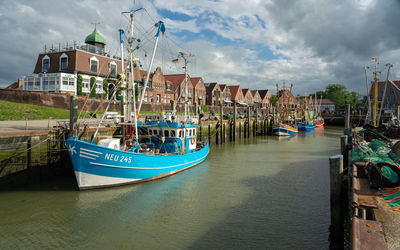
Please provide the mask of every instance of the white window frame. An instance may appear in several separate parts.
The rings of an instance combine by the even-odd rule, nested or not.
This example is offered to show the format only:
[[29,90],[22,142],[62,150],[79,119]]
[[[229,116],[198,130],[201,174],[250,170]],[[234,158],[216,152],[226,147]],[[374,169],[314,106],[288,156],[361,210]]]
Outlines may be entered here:
[[[66,70],[68,67],[69,60],[68,59],[68,55],[64,53],[60,56],[59,63],[59,71]],[[67,58],[67,65],[65,69],[62,69],[61,66],[61,59],[63,58]]]
[[89,67],[90,65],[90,72],[94,72],[92,70],[92,61],[96,61],[97,63],[97,67],[96,72],[93,73],[98,73],[99,71],[99,60],[94,56],[92,57],[91,57],[89,61],[90,63]]
[[109,63],[109,73],[111,76],[111,65],[115,65],[115,75],[119,74],[118,73],[117,64],[116,65],[115,61],[113,61]]
[[42,59],[42,71],[44,71],[44,60],[47,60],[48,58],[49,62],[49,68],[45,70],[48,71],[50,68],[51,64],[51,60],[49,56],[47,55],[45,55]]

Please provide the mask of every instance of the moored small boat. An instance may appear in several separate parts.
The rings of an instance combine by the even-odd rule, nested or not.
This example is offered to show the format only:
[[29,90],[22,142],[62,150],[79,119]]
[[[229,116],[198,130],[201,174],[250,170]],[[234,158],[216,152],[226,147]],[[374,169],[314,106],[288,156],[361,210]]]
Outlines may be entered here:
[[307,131],[312,130],[316,128],[316,123],[311,124],[301,123],[297,123],[298,132],[299,131]]
[[318,116],[316,120],[316,127],[323,127],[324,125],[324,119],[320,116]]
[[273,125],[272,131],[273,133],[273,135],[280,136],[289,136],[298,134],[298,130],[297,127],[291,126],[293,125],[278,123],[280,124]]

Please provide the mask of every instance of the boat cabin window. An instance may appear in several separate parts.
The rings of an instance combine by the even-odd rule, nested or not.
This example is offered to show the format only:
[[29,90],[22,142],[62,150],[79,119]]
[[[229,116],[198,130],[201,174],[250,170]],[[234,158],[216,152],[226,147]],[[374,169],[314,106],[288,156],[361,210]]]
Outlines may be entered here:
[[149,132],[149,135],[152,135],[152,130],[150,128]]
[[179,137],[182,137],[182,130],[179,130]]
[[197,135],[196,134],[196,129],[193,129],[193,136]]
[[165,133],[165,137],[169,137],[169,130],[165,130],[164,133]]
[[175,130],[171,130],[171,137],[175,137],[176,135],[175,134]]
[[155,130],[154,131],[154,135],[155,135],[159,134],[157,132],[159,131]]

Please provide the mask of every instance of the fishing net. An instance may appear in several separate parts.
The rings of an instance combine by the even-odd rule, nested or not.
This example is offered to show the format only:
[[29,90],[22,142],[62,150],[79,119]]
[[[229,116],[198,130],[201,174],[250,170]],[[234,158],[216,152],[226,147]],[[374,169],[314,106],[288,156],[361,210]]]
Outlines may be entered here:
[[352,164],[353,163],[359,161],[367,161],[375,163],[376,162],[382,162],[384,161],[394,163],[400,158],[400,156],[397,155],[391,152],[391,149],[383,142],[379,140],[372,140],[369,144],[365,143],[360,145],[356,148],[355,148],[351,154],[350,160]]
[[382,166],[381,169],[383,176],[390,181],[390,182],[395,183],[399,180],[399,177],[397,173],[393,171],[390,167],[385,165],[386,166]]

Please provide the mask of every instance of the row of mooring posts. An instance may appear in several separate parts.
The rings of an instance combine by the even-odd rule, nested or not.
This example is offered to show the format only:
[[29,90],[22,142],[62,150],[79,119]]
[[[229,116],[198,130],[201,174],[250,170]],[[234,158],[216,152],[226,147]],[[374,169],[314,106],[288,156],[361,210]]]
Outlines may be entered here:
[[330,238],[331,249],[343,249],[345,240],[344,227],[346,219],[346,211],[349,211],[350,207],[349,199],[351,190],[351,178],[352,170],[350,158],[352,147],[352,130],[350,122],[350,105],[346,103],[345,122],[344,135],[340,137],[340,154],[329,158],[330,170],[330,209],[331,213]]
[[[207,130],[207,134],[208,140],[210,144],[223,144],[223,143],[236,141],[236,139],[248,138],[252,136],[257,136],[272,135],[273,118],[269,116],[268,110],[262,110],[261,115],[262,119],[260,121],[258,116],[259,112],[258,108],[255,109],[254,115],[254,119],[252,120],[251,112],[250,107],[247,107],[246,118],[239,121],[238,122],[236,102],[234,105],[233,117],[229,117],[224,123],[224,116],[223,107],[224,106],[220,105],[220,115],[217,124],[214,125],[208,124]],[[200,125],[199,130],[199,138],[202,139],[203,137],[203,127],[204,126]]]

